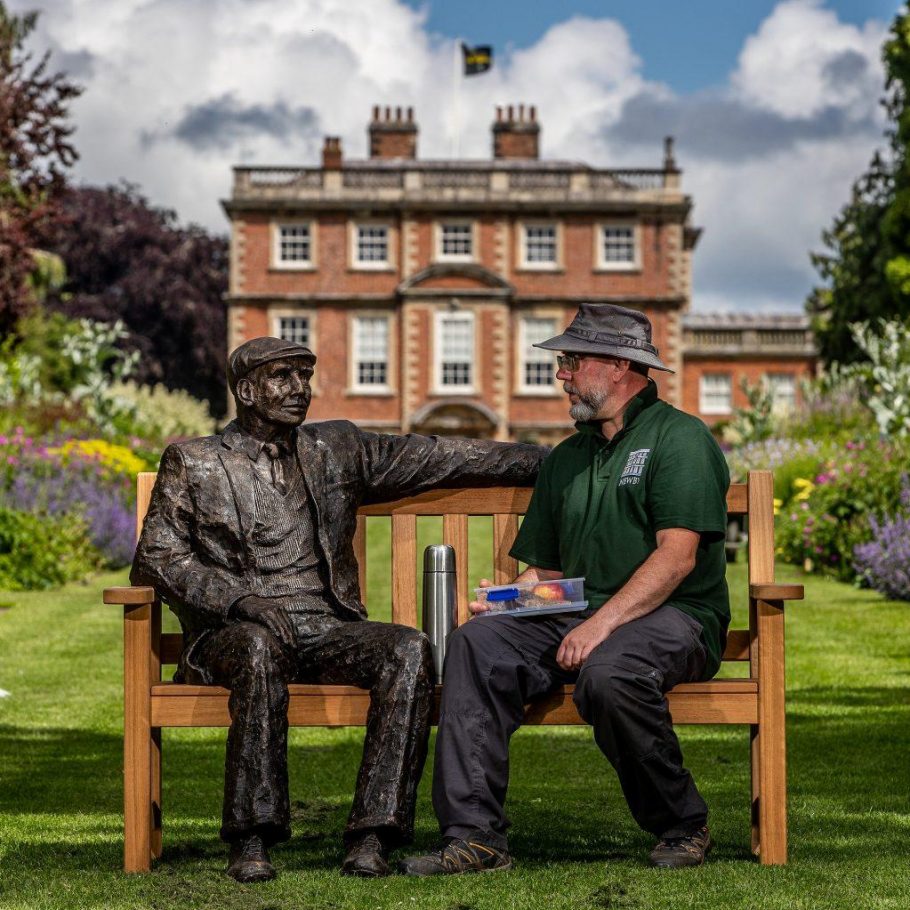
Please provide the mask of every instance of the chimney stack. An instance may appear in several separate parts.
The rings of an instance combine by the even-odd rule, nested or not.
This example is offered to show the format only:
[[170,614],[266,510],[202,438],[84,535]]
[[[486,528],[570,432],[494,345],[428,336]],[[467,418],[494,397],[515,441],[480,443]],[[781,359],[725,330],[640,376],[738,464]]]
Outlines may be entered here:
[[405,111],[400,107],[393,108],[374,105],[372,121],[369,126],[369,146],[371,158],[396,158],[413,159],[417,157],[417,137],[418,129],[414,117],[413,107],[407,107]]
[[342,152],[341,141],[339,137],[331,136],[326,136],[324,142],[322,153],[322,166],[324,170],[341,170],[342,166]]
[[492,126],[493,140],[493,156],[498,159],[539,159],[539,144],[540,126],[537,120],[535,107],[521,104],[516,108],[510,104],[506,110],[501,106],[496,107],[496,121]]

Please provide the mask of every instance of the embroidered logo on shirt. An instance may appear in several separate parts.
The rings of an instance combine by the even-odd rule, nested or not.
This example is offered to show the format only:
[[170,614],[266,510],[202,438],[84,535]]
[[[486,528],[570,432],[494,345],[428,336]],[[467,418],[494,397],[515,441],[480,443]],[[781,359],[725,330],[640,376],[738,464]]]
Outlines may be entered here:
[[635,484],[638,484],[644,470],[645,465],[651,449],[641,449],[630,452],[618,483],[619,486]]

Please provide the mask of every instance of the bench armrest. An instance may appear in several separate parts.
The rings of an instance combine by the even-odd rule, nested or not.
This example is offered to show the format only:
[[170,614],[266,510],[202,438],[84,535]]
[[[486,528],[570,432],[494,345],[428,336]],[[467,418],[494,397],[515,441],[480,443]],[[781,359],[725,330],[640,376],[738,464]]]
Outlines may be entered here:
[[140,605],[153,603],[156,599],[154,588],[146,586],[138,586],[136,587],[116,587],[104,589],[103,594],[103,603],[119,605]]
[[804,586],[797,584],[784,584],[760,583],[758,584],[750,584],[749,589],[750,598],[758,600],[772,601],[802,600],[804,596]]

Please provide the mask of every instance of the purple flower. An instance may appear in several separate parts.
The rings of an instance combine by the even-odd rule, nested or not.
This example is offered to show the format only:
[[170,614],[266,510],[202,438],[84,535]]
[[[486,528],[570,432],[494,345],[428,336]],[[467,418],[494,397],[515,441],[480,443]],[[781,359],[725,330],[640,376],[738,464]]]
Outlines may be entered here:
[[900,500],[905,512],[879,520],[871,516],[869,522],[873,537],[870,542],[854,547],[854,567],[860,577],[874,589],[893,599],[910,600],[910,514],[906,511],[910,496],[910,485],[904,476]]
[[64,467],[57,460],[30,458],[23,460],[22,466],[11,477],[5,491],[0,490],[0,502],[15,510],[50,515],[81,513],[86,520],[92,542],[102,553],[110,567],[125,566],[131,561],[135,547],[134,504],[131,485],[125,490],[118,477],[108,479],[96,476],[91,466],[74,460]]

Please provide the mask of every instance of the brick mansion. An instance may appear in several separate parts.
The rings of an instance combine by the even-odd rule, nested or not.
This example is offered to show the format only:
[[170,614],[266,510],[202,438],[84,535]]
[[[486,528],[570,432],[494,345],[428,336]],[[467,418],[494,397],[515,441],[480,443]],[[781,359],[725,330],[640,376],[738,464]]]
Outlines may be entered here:
[[783,404],[795,402],[799,379],[812,373],[816,356],[804,318],[690,314],[692,259],[700,234],[668,139],[659,168],[600,169],[578,161],[540,159],[540,128],[534,107],[497,108],[491,132],[492,157],[484,160],[426,160],[418,158],[418,127],[411,109],[374,108],[368,131],[369,158],[347,159],[338,138],[326,137],[320,167],[235,167],[232,194],[223,204],[231,224],[231,262],[228,304],[228,348],[266,333],[303,342],[318,355],[310,419],[346,417],[366,429],[556,441],[572,430],[565,397],[555,377],[555,358],[532,343],[559,333],[582,302],[615,303],[640,309],[650,318],[661,357],[677,372],[655,375],[662,397],[713,424],[744,402],[738,378],[767,382]]

